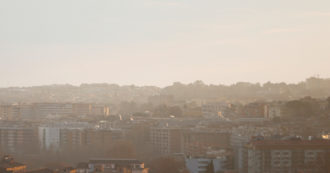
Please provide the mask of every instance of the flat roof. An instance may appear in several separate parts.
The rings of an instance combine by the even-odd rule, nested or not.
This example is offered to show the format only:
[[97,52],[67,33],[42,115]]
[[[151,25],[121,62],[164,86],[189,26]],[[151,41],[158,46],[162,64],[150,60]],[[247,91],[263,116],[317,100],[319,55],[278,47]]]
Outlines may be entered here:
[[122,164],[140,164],[144,163],[136,159],[130,159],[126,158],[125,160],[125,158],[121,159],[115,158],[93,158],[95,159],[90,159],[89,163],[107,163]]
[[267,140],[259,140],[250,142],[249,145],[250,147],[263,148],[288,148],[292,149],[299,148],[309,148],[318,149],[316,148],[323,149],[330,149],[330,140],[315,139],[313,140],[301,140],[297,139],[287,140],[271,140],[265,139]]

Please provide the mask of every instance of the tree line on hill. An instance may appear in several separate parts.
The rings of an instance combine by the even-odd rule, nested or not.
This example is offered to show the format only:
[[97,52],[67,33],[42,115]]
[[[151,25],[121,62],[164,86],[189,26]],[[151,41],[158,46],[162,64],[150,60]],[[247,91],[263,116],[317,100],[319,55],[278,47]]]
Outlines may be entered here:
[[274,83],[268,82],[263,84],[257,83],[240,82],[230,85],[216,85],[212,84],[208,85],[201,81],[197,81],[187,84],[176,82],[169,86],[162,88],[154,86],[137,86],[133,85],[125,86],[120,86],[116,84],[83,84],[79,86],[67,85],[54,85],[46,86],[24,87],[20,87],[0,88],[0,103],[4,104],[11,103],[51,102],[78,102],[99,103],[114,104],[126,101],[133,101],[139,103],[144,103],[148,102],[150,97],[159,95],[160,96],[172,96],[174,100],[178,101],[197,100],[211,101],[244,102],[252,102],[258,100],[291,100],[309,96],[316,98],[324,98],[330,95],[330,79],[324,79],[315,77],[311,77],[302,82],[294,84],[278,83]]

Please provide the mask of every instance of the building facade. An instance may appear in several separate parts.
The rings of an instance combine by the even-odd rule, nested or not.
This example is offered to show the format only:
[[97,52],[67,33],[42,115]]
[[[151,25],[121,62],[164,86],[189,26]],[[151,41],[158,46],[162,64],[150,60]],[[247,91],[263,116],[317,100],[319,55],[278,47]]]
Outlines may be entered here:
[[330,163],[329,164],[330,145],[330,141],[324,140],[305,140],[296,139],[292,140],[264,140],[254,141],[249,144],[246,149],[245,168],[245,172],[250,173],[286,173],[307,172],[313,172],[324,171]]
[[145,168],[144,163],[135,159],[93,159],[89,161],[88,166],[90,170],[90,172],[107,172],[126,173],[148,173],[149,168]]
[[153,151],[156,154],[164,155],[176,153],[180,153],[184,150],[183,149],[182,129],[170,128],[151,128],[150,135],[150,140]]

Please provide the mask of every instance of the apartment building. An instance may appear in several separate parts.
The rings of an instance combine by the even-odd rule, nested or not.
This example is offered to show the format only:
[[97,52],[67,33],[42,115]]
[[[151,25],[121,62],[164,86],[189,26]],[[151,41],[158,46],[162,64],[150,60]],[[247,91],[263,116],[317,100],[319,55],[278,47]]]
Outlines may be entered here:
[[36,103],[34,104],[33,104],[35,112],[35,114],[41,117],[44,117],[52,115],[52,116],[57,115],[71,115],[72,113],[72,104],[70,103]]
[[116,131],[108,129],[97,129],[87,123],[72,122],[70,123],[59,123],[43,125],[38,127],[39,135],[39,142],[42,149],[47,150],[53,150],[58,151],[62,149],[71,149],[73,150],[78,149],[81,147],[92,147],[100,149],[106,148],[108,146],[115,140],[122,138],[122,134],[121,131]]
[[27,124],[22,123],[10,122],[2,122],[0,125],[0,148],[2,152],[12,154],[32,154],[37,152],[38,150],[38,134],[36,129]]
[[182,129],[172,128],[151,128],[150,131],[150,140],[152,147],[154,153],[157,154],[165,155],[175,153],[180,153],[184,150],[182,150],[183,144],[182,133]]
[[0,118],[4,120],[11,120],[18,119],[20,116],[20,110],[18,105],[0,105]]
[[316,172],[319,170],[324,170],[330,160],[329,158],[330,150],[330,141],[326,140],[309,140],[291,139],[289,140],[260,140],[254,141],[249,144],[246,149],[245,166],[245,172],[250,173],[285,173],[306,172]]

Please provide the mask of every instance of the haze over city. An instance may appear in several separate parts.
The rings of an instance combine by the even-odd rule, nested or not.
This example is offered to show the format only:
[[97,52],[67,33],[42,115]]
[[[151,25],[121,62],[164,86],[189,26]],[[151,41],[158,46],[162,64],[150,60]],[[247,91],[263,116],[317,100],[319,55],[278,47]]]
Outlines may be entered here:
[[0,173],[330,173],[330,0],[124,0],[0,0]]
[[128,0],[119,1],[107,0],[59,0],[55,1],[45,0],[34,0],[24,1],[14,0],[8,1],[0,0],[0,61],[0,87],[45,85],[54,84],[108,83],[167,86],[176,81],[186,83],[201,80],[208,84],[231,84],[242,81],[263,83],[269,81],[295,83],[302,81],[308,77],[318,75],[325,78],[329,77],[330,53],[328,49],[330,45],[330,1],[286,0],[271,1],[249,0],[220,1],[216,0],[203,1],[193,0],[142,0],[138,1]]

